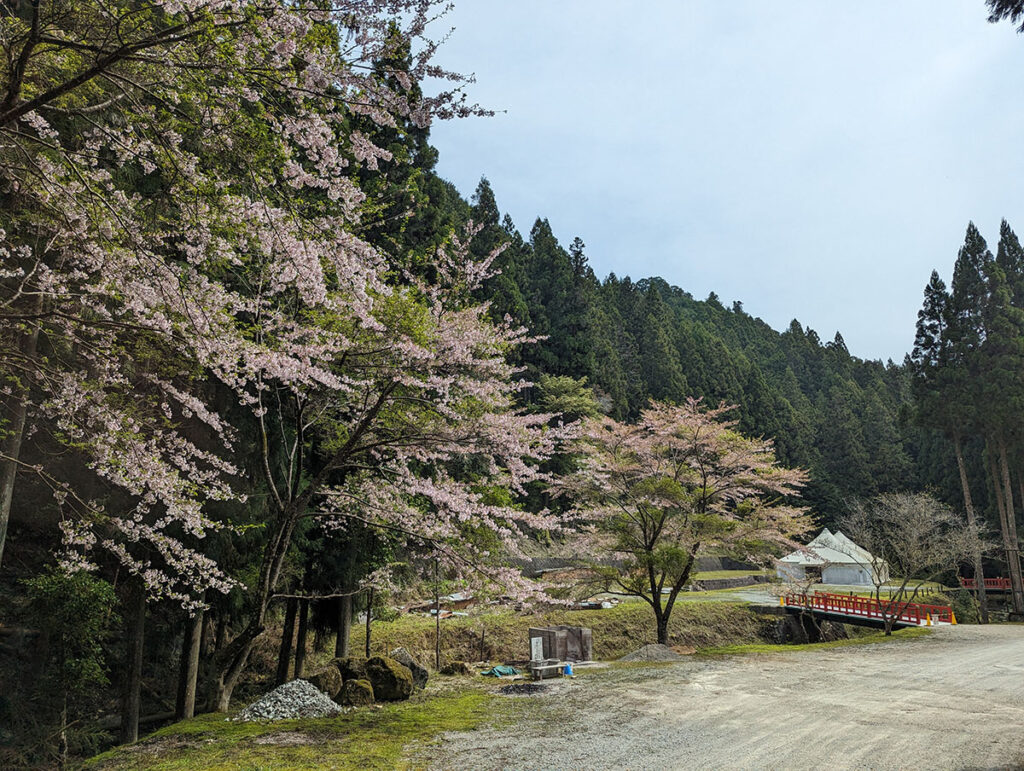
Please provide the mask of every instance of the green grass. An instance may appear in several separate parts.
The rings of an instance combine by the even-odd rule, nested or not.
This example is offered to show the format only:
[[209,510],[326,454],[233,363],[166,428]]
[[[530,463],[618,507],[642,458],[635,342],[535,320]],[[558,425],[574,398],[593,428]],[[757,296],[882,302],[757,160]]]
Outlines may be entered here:
[[870,634],[832,641],[806,644],[736,644],[720,646],[714,646],[698,649],[696,655],[707,656],[765,653],[787,653],[810,650],[818,650],[910,640],[931,634],[932,629],[918,627],[896,630],[889,637],[880,631]]
[[[585,626],[592,630],[594,659],[614,660],[644,645],[657,642],[653,611],[642,601],[630,601],[608,609],[582,611],[552,610],[535,614],[520,614],[507,609],[494,610],[484,615],[444,619],[441,624],[442,663],[455,660],[475,662],[481,660],[500,661],[529,658],[528,628],[555,625]],[[752,643],[762,639],[767,621],[742,602],[678,602],[672,613],[669,628],[670,644],[696,647],[734,643]],[[374,623],[372,630],[372,653],[377,654],[403,646],[421,661],[432,662],[434,657],[434,618],[409,613],[391,622]],[[361,649],[358,636],[354,644]],[[481,634],[484,642],[481,655]]]
[[775,571],[767,570],[721,570],[700,572],[693,574],[692,580],[709,580],[744,577],[756,575],[773,575]]
[[133,745],[118,748],[91,759],[82,767],[89,771],[180,771],[252,769],[402,769],[407,752],[414,746],[428,743],[443,732],[472,730],[492,715],[491,705],[497,698],[480,688],[467,686],[452,692],[427,694],[406,702],[353,711],[331,719],[281,721],[273,723],[246,723],[227,721],[223,714],[204,715],[163,728]]

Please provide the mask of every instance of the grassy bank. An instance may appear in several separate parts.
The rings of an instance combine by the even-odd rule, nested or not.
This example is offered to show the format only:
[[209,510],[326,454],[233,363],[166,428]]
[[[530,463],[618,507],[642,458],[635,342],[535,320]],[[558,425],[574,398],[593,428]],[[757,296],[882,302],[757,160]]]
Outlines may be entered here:
[[930,635],[933,630],[926,628],[907,628],[894,631],[889,637],[881,631],[875,631],[865,634],[859,634],[850,638],[824,642],[795,645],[791,644],[776,644],[760,643],[711,646],[698,650],[698,655],[709,656],[767,653],[787,653],[811,650],[820,650],[861,645],[905,641]]
[[85,763],[83,771],[177,771],[263,769],[278,770],[320,768],[344,770],[401,768],[406,749],[412,745],[426,743],[443,732],[471,730],[495,715],[491,704],[498,699],[483,689],[466,684],[446,693],[431,689],[407,702],[353,711],[335,718],[282,721],[274,723],[238,723],[226,720],[223,714],[207,714],[163,728],[133,745],[116,748]]
[[[567,625],[588,627],[592,630],[595,660],[615,659],[643,645],[656,642],[654,616],[649,606],[641,602],[624,602],[613,608],[589,611],[554,610],[536,614],[519,614],[507,609],[498,609],[487,615],[449,618],[441,621],[442,664],[452,661],[499,661],[529,658],[528,629],[535,626]],[[763,641],[767,621],[740,603],[677,604],[670,619],[670,644],[700,648],[719,645],[754,643]],[[402,646],[425,663],[433,663],[435,623],[432,617],[409,614],[394,621],[374,624],[371,631],[372,651],[378,654]],[[361,640],[356,635],[355,648],[360,649]]]

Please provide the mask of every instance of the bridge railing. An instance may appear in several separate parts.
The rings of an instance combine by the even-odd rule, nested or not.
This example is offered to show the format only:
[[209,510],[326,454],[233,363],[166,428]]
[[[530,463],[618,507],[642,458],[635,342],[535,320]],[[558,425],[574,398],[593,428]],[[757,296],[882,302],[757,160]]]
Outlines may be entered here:
[[[994,578],[984,578],[984,585],[986,590],[1006,591],[1010,591],[1010,579],[1005,577],[998,577]],[[977,589],[977,582],[975,578],[966,578],[960,577],[960,585],[964,588],[972,590]]]
[[815,592],[811,594],[787,594],[784,601],[786,605],[801,607],[828,612],[883,620],[895,617],[897,621],[921,625],[927,623],[929,617],[933,623],[938,622],[953,623],[952,607],[917,603],[907,603],[895,600],[880,600],[870,597]]

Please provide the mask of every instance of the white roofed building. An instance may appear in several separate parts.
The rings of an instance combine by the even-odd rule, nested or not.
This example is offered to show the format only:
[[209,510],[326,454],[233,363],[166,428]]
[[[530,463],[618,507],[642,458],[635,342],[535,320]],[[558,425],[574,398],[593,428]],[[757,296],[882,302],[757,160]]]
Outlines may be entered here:
[[824,584],[859,585],[874,585],[876,577],[879,584],[889,580],[888,566],[883,560],[875,560],[869,552],[856,544],[840,532],[833,533],[826,528],[813,540],[804,547],[784,557],[777,561],[777,574],[782,580],[801,581],[812,577]]

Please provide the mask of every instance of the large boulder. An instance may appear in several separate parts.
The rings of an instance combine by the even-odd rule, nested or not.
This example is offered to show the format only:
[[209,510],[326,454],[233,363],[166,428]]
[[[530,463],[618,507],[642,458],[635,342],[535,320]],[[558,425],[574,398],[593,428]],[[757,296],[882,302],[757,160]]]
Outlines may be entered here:
[[426,686],[429,675],[428,670],[416,661],[408,651],[403,647],[399,647],[391,652],[390,657],[407,667],[411,671],[415,689],[422,689]]
[[373,692],[377,701],[396,701],[408,699],[413,691],[413,678],[411,670],[399,662],[389,657],[378,656],[370,659],[366,662],[366,675],[373,687]]
[[446,665],[440,670],[440,674],[445,675],[451,675],[466,676],[474,674],[471,668],[466,662],[458,661],[453,661]]
[[364,706],[373,704],[375,699],[374,691],[370,681],[363,679],[351,679],[345,681],[336,699],[338,703],[344,706]]
[[326,695],[333,699],[341,689],[343,682],[343,678],[339,670],[336,666],[328,666],[326,669],[309,677],[304,678]]
[[352,679],[366,679],[366,659],[357,657],[346,657],[344,658],[335,658],[330,662],[340,673],[344,681]]

